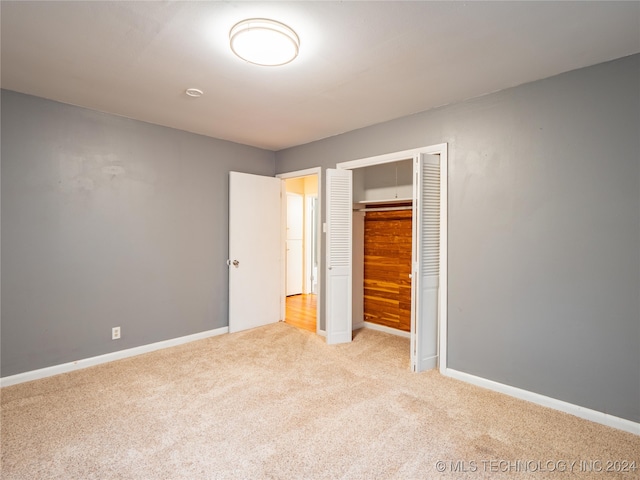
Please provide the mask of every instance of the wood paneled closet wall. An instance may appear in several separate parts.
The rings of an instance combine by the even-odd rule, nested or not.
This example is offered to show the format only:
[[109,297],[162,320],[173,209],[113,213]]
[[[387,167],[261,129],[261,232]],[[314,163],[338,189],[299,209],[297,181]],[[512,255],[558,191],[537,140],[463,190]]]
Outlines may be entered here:
[[354,170],[354,208],[360,211],[364,210],[364,220],[362,245],[354,245],[362,253],[361,262],[355,267],[361,270],[363,280],[362,291],[362,318],[353,320],[369,322],[407,332],[411,332],[411,289],[412,227],[413,161],[409,159],[396,162],[366,167]]
[[412,233],[412,209],[385,211],[372,211],[366,213],[364,225],[364,321],[395,328],[407,332],[411,331],[411,279]]

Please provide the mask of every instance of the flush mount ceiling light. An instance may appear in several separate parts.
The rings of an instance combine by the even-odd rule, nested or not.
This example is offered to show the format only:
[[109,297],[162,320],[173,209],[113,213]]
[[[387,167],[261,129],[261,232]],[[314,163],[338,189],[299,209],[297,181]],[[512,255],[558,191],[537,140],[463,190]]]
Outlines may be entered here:
[[233,52],[240,58],[250,63],[263,66],[278,66],[287,64],[298,56],[300,41],[298,36],[291,28],[277,21],[259,18],[255,18],[242,21],[233,26],[229,34],[230,46]]

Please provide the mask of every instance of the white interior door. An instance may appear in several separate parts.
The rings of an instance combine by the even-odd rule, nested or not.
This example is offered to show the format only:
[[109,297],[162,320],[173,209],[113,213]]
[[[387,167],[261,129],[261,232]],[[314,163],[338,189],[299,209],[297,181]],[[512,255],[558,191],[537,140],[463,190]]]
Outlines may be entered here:
[[328,169],[326,186],[327,198],[326,232],[327,236],[326,259],[326,331],[328,344],[346,343],[352,341],[352,174],[351,170],[344,170]]
[[303,204],[303,197],[298,194],[287,192],[287,222],[286,229],[287,233],[286,244],[287,253],[286,258],[286,296],[295,295],[303,293],[303,229],[304,225]]
[[280,321],[281,268],[281,179],[235,172],[230,172],[229,201],[229,332],[235,332]]
[[440,243],[440,157],[436,155],[421,154],[414,156],[413,243],[412,313],[411,350],[412,370],[423,371],[436,367],[438,358],[437,344],[438,332],[438,314]]

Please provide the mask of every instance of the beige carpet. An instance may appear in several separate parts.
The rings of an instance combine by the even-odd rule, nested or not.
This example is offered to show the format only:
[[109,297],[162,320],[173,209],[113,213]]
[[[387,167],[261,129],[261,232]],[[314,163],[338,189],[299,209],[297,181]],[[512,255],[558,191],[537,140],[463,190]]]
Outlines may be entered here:
[[[249,331],[217,337],[59,376],[2,389],[2,479],[388,479],[559,479],[592,478],[597,479],[640,478],[640,472],[584,472],[585,468],[604,469],[608,461],[634,461],[640,469],[640,437],[440,376],[434,371],[421,374],[409,373],[408,340],[369,330],[358,331],[353,344],[331,347],[314,335],[282,323]],[[623,464],[612,464],[619,471]]]

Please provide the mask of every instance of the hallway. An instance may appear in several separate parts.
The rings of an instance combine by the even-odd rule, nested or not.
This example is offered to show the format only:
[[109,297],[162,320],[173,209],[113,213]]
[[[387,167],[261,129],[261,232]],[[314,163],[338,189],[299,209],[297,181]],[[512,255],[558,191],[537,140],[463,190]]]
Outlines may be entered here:
[[286,297],[286,309],[285,322],[295,327],[315,333],[316,329],[317,299],[317,295],[313,294],[300,294]]

